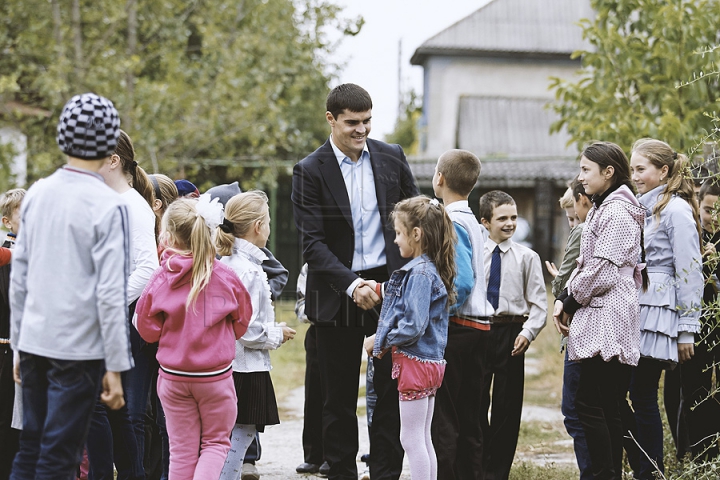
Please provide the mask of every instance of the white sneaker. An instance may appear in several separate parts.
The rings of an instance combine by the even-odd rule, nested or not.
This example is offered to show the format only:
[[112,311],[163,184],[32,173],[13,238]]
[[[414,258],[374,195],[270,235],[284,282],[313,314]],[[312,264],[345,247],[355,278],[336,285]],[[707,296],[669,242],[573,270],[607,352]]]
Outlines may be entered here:
[[244,463],[242,467],[241,480],[260,480],[260,475],[255,465],[248,463]]
[[360,476],[360,480],[370,480],[370,477],[369,468],[366,468],[362,474]]

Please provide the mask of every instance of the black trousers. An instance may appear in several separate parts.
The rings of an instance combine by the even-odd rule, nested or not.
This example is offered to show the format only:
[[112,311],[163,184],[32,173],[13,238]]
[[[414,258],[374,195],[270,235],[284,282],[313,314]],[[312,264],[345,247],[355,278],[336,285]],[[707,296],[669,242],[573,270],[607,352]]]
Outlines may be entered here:
[[690,444],[686,414],[683,402],[682,381],[682,369],[680,365],[676,365],[674,369],[666,369],[664,376],[664,388],[663,393],[664,405],[667,419],[676,449],[676,458],[681,461],[686,454],[690,452]]
[[14,457],[19,445],[19,430],[12,429],[11,425],[14,406],[15,386],[13,379],[13,353],[8,344],[0,344],[0,480],[5,480],[9,478]]
[[[481,420],[483,424],[484,452],[484,464],[485,480],[508,480],[518,440],[522,410],[524,387],[524,355],[511,356],[515,340],[522,330],[522,323],[505,323],[503,324],[493,324],[489,334],[487,353],[487,373],[484,380],[481,408]],[[492,404],[491,417],[488,422],[488,410]],[[491,399],[491,384],[492,386],[492,402]]]
[[486,356],[490,332],[450,323],[448,331],[448,339],[445,351],[446,368],[442,386],[437,390],[432,426],[432,437],[438,461],[438,480],[457,480],[483,479],[483,440],[480,403],[482,396],[486,366]]
[[323,399],[317,353],[317,342],[316,327],[312,324],[307,330],[304,343],[306,354],[305,387],[305,396],[302,440],[304,453],[304,462],[319,465],[324,462],[322,439],[322,421]]
[[576,399],[576,409],[585,434],[589,453],[591,458],[592,470],[596,480],[620,480],[622,476],[623,440],[628,422],[622,420],[621,409],[626,402],[632,369],[629,365],[621,364],[615,356],[607,363],[599,356],[582,360],[580,379]]
[[[360,370],[364,338],[376,332],[380,306],[368,311],[357,308],[351,298],[343,294],[340,312],[332,322],[316,321],[317,352],[323,397],[323,450],[325,459],[331,467],[328,477],[332,480],[343,479],[357,480],[358,426],[356,413]],[[370,435],[370,474],[373,480],[397,480],[401,474],[403,453],[399,438],[400,427],[397,382],[391,378],[392,360],[390,355],[386,355],[381,359],[374,361],[375,373],[374,379],[377,398]],[[388,281],[387,272],[383,269],[366,276],[378,281]]]
[[[687,421],[690,445],[693,457],[700,455],[707,458],[714,458],[720,454],[716,437],[720,430],[720,394],[710,395],[713,391],[712,379],[713,373],[720,379],[720,368],[717,364],[720,360],[720,332],[716,327],[706,339],[695,346],[695,355],[688,361],[681,365],[682,373],[682,386],[684,398],[683,405]],[[696,342],[708,335],[706,331],[708,328],[704,326],[703,333],[695,336]],[[712,349],[708,345],[716,345]]]

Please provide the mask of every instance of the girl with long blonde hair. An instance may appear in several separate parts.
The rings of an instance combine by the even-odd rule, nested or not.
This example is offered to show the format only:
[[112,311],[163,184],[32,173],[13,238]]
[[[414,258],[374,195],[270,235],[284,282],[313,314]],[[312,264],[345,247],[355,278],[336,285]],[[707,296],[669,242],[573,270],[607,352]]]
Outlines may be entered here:
[[180,199],[169,205],[163,219],[163,237],[168,246],[162,255],[161,266],[154,274],[137,304],[137,328],[143,339],[149,343],[159,342],[157,359],[160,366],[157,390],[165,412],[170,452],[169,477],[177,480],[199,478],[218,479],[230,446],[230,434],[236,417],[237,403],[232,376],[232,363],[235,356],[235,340],[246,332],[252,311],[249,294],[235,273],[215,259],[213,231],[223,221],[222,206],[209,200],[209,195],[203,195],[200,200]]

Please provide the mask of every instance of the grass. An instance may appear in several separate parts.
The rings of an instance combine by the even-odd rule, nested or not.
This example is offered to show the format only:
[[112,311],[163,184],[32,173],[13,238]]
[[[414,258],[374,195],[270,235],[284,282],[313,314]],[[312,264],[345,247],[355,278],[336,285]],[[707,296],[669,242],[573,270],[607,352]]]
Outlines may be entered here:
[[573,467],[558,465],[551,463],[544,465],[538,465],[531,462],[523,461],[514,465],[510,473],[509,480],[576,480],[578,477],[577,469]]
[[280,301],[275,304],[276,322],[285,322],[297,332],[294,339],[286,342],[278,349],[270,352],[272,365],[271,376],[281,413],[288,414],[282,410],[282,400],[293,390],[304,385],[305,361],[304,339],[309,324],[300,323],[294,312],[294,301]]

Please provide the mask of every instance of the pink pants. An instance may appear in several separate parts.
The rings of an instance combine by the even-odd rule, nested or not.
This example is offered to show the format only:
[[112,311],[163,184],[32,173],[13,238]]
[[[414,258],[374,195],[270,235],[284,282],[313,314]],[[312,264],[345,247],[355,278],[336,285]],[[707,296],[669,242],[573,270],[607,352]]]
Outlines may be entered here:
[[169,478],[176,480],[206,480],[219,478],[231,444],[230,435],[236,419],[237,411],[237,400],[233,381],[231,375],[218,381],[203,383],[171,380],[159,376],[157,385],[158,395],[165,411],[170,451],[170,463]]

